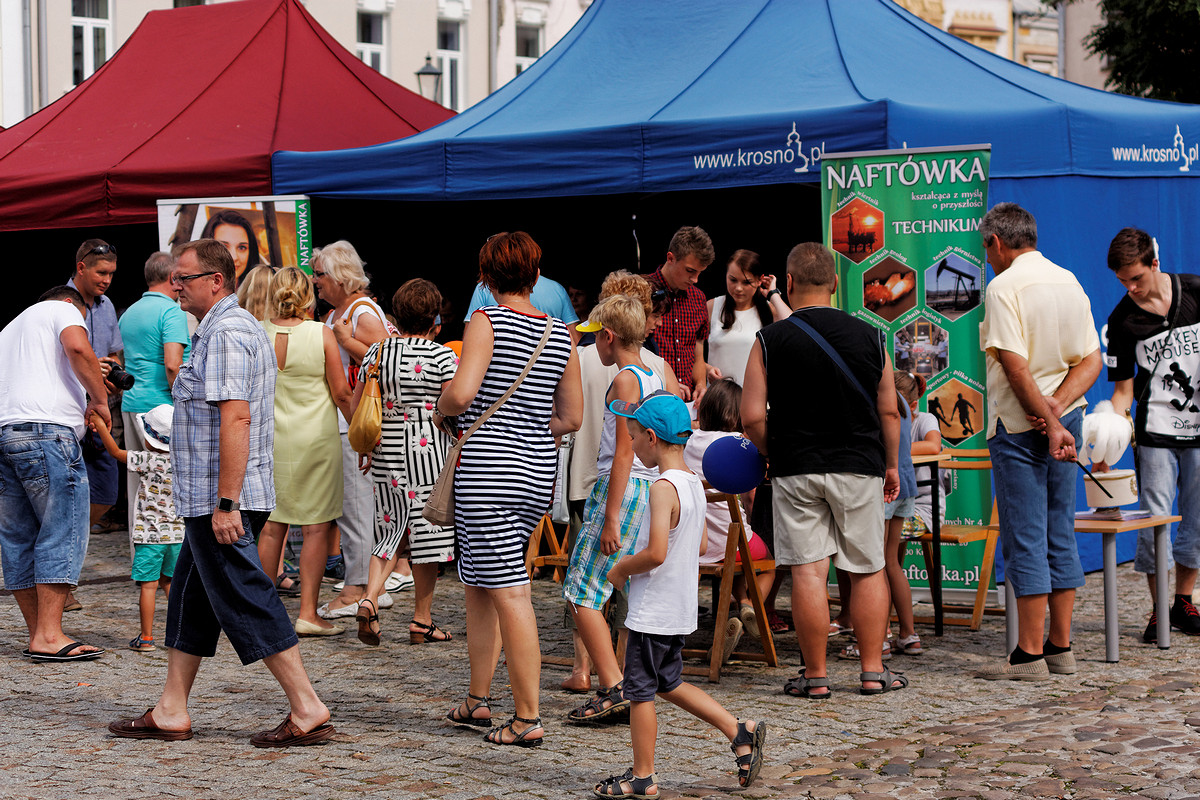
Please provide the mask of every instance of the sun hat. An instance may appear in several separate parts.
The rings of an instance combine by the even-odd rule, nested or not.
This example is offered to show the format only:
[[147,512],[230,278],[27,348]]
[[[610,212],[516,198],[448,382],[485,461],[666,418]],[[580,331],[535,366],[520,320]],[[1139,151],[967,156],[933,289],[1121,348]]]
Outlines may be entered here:
[[160,404],[149,411],[135,415],[136,421],[140,426],[147,443],[155,449],[163,451],[169,451],[172,426],[173,408],[172,404]]

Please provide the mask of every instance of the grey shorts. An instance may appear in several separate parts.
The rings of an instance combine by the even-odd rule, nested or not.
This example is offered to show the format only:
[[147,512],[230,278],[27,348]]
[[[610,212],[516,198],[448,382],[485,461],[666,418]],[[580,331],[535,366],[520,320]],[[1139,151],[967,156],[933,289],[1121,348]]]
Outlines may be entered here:
[[852,573],[871,574],[884,568],[883,479],[878,477],[836,473],[832,474],[804,474],[772,478],[776,562],[782,565],[802,565],[832,558],[835,567]]

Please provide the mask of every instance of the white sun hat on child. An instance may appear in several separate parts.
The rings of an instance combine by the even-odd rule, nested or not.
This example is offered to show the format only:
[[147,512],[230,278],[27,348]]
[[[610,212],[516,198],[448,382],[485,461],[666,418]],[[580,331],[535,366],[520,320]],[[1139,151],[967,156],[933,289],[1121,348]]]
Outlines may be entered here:
[[170,450],[170,439],[172,427],[173,409],[172,404],[160,404],[148,412],[137,414],[135,418],[147,443],[155,449],[166,452]]

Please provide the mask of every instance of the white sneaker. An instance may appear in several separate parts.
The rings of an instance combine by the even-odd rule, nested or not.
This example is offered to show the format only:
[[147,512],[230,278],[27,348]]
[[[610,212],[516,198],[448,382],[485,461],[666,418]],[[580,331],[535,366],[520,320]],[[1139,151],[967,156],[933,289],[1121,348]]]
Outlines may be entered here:
[[386,592],[377,598],[377,608],[382,610],[390,608],[394,605],[394,601],[389,593]]
[[331,609],[329,602],[317,608],[317,613],[321,618],[329,620],[355,616],[357,612],[358,604],[354,603],[340,608]]
[[411,589],[415,584],[411,575],[406,575],[396,572],[392,572],[385,582],[385,591],[390,592],[403,591]]

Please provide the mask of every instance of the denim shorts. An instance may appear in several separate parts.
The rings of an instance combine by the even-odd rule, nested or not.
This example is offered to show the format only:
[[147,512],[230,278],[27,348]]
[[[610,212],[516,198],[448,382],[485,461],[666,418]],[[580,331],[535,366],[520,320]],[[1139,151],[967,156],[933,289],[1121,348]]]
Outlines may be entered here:
[[[1050,457],[1046,435],[1033,430],[1012,434],[1006,431],[1002,422],[997,422],[996,434],[987,441],[992,463],[1006,581],[1011,583],[1017,597],[1046,594],[1052,591],[1077,588],[1085,584],[1075,538],[1076,466],[1070,462],[1060,462]],[[1082,409],[1076,409],[1061,418],[1061,422],[1079,443],[1081,438]]]
[[652,702],[656,695],[672,691],[682,683],[682,653],[685,640],[684,635],[658,635],[629,630],[625,660],[623,698],[635,702]]
[[213,533],[211,516],[185,518],[185,538],[175,568],[168,604],[165,645],[195,656],[210,657],[214,655],[220,634],[223,630],[244,665],[291,648],[299,642],[272,580],[263,571],[251,529],[251,512],[242,511],[243,534],[238,541],[230,545],[218,544]]
[[884,503],[883,519],[888,520],[895,516],[905,519],[914,516],[916,509],[916,497],[915,496]]
[[162,578],[172,579],[182,544],[163,544],[147,543],[145,544],[135,544],[131,572],[131,579],[137,582],[156,582]]
[[98,450],[94,457],[85,460],[89,482],[90,500],[92,504],[112,506],[116,503],[119,493],[120,467],[114,457],[106,451],[97,434],[89,430],[84,436],[92,438],[93,446]]
[[[1168,554],[1168,569],[1177,561],[1183,567],[1200,569],[1200,448],[1162,448],[1142,446],[1136,449],[1137,470],[1141,507],[1156,515],[1170,515],[1177,495],[1179,514],[1184,519],[1178,524],[1171,550]],[[1153,529],[1139,530],[1134,570],[1153,575],[1156,570]]]
[[37,584],[76,584],[85,558],[88,541],[89,489],[80,445],[72,427],[48,423],[16,423],[0,427],[0,562],[3,568],[5,588],[9,590],[27,589]]

